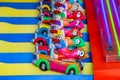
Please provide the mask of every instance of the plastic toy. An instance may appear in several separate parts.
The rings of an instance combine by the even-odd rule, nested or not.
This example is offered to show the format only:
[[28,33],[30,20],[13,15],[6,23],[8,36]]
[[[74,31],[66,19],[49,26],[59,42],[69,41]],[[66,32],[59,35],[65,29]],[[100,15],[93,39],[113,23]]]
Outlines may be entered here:
[[51,70],[57,71],[67,74],[76,74],[76,75],[80,73],[82,71],[83,67],[82,63],[80,62],[81,61],[77,62],[74,60],[68,61],[62,60],[64,61],[56,60],[57,59],[50,60],[50,56],[49,56],[42,54],[37,54],[39,58],[37,61],[34,61],[34,64],[40,68],[40,69],[44,71]]
[[[43,12],[43,13],[38,15],[39,20],[50,20],[51,18],[51,14],[48,12]],[[42,16],[42,14],[43,14],[43,15]]]
[[[39,1],[40,6],[37,7],[37,9],[38,9],[40,14],[38,16],[39,19],[42,20],[40,19],[45,20],[50,20],[51,18],[50,19],[51,15],[50,13],[51,9],[51,6],[48,6],[52,4],[51,3],[50,1]],[[42,16],[44,17],[41,17]]]
[[55,43],[55,47],[58,49],[66,48],[67,46],[66,42],[64,40],[60,40],[60,42]]
[[[85,50],[79,48],[73,49],[75,50],[70,50],[67,46],[65,41],[64,40],[60,40],[60,42],[55,43],[55,47],[59,50],[57,50],[58,52],[56,53],[60,55],[60,56],[61,57],[61,56],[62,55],[67,58],[76,58],[81,57],[82,58],[85,54],[86,56]],[[63,56],[62,58],[59,58],[59,56],[58,57],[58,59],[64,59]]]
[[42,45],[44,46],[37,44],[36,45],[36,49],[35,47],[36,51],[34,54],[36,57],[36,54],[39,54],[50,55],[50,51],[48,46],[46,45]]
[[77,36],[73,38],[72,37],[73,42],[74,42],[72,46],[77,47],[81,47],[85,46],[85,41],[84,43],[83,39],[78,36]]
[[[58,10],[56,10],[56,14],[62,15],[60,14],[65,15],[66,15],[68,19],[77,19],[77,18],[82,20],[86,19],[86,18],[83,12],[79,10],[72,12],[68,11],[70,10],[66,10],[66,12],[64,12],[60,13],[62,12]],[[55,13],[55,12],[54,11],[54,13]],[[63,18],[64,18],[64,17],[63,16]]]
[[49,35],[49,30],[46,28],[40,28],[40,29],[36,31],[35,36],[35,38],[33,42],[35,45],[37,43],[42,46],[48,46],[49,44],[49,38],[48,33]]
[[82,20],[86,19],[85,15],[79,10],[77,11],[76,11],[72,13],[68,11],[67,12],[67,18],[70,19],[77,19],[78,18]]
[[[51,9],[48,5],[52,4],[51,3],[47,1],[39,1],[39,3],[42,9],[46,9],[50,11]],[[37,8],[40,9],[40,7]]]
[[45,20],[40,23],[42,23],[47,25],[51,25],[50,20]]
[[50,28],[51,26],[50,25],[39,22],[38,23],[38,28]]
[[57,50],[56,52],[58,56],[58,58],[59,60],[64,59],[66,59],[71,58],[80,60],[81,59],[88,58],[88,56],[84,49],[80,48],[77,48],[73,50],[71,50],[68,48],[62,48],[64,49]]
[[81,5],[82,5],[82,1],[80,0],[69,0],[70,3],[73,4],[76,2],[77,2]]
[[73,11],[79,10],[83,12],[84,14],[84,10],[80,4],[79,6],[79,2],[78,4],[77,2],[73,4],[69,3],[68,4],[68,10]]
[[84,43],[83,39],[78,36],[75,36],[75,37],[71,39],[70,37],[66,37],[64,40],[67,42],[69,47],[71,47],[76,48],[76,47],[80,48],[84,46],[85,46],[85,41]]
[[[38,28],[35,33],[35,38],[33,41],[33,42],[35,45],[35,50],[36,50],[34,54],[36,57],[36,58],[33,62],[34,64],[44,71],[48,70],[52,70],[60,72],[67,74],[78,74],[83,70],[84,66],[81,60],[85,58],[88,58],[88,55],[86,51],[81,47],[85,46],[85,42],[81,39],[82,35],[80,31],[83,27],[84,29],[84,25],[81,21],[85,19],[85,17],[83,13],[80,8],[80,7],[81,6],[76,3],[73,5],[72,6],[76,7],[75,4],[79,5],[78,9],[73,9],[76,10],[72,12],[72,11],[67,10],[68,8],[67,3],[68,5],[68,1],[64,0],[56,0],[52,2],[49,0],[41,0],[43,1],[39,1],[39,3],[41,7],[39,7],[40,13],[38,17],[39,19]],[[71,46],[75,48],[74,49],[70,49],[69,47]],[[72,20],[69,20],[70,19]],[[74,19],[76,20],[73,20]]]
[[76,19],[76,20],[69,22],[69,25],[65,25],[72,28],[76,28],[80,29],[84,28],[84,24],[83,23],[80,19]]
[[77,28],[71,28],[73,29],[68,30],[70,29],[64,29],[65,33],[65,36],[68,37],[75,38],[73,37],[78,36],[82,37],[82,35],[79,29]]
[[54,12],[55,16],[55,18],[59,20],[63,20],[63,24],[64,26],[68,26],[72,28],[75,27],[80,28],[78,29],[84,28],[84,25],[82,21],[80,20],[82,19],[76,19],[73,21],[69,21],[69,20],[65,18],[65,13],[61,13],[59,10],[55,10]]
[[67,10],[74,11],[79,10],[83,12],[84,14],[84,11],[82,7],[80,7],[82,6],[78,4],[80,3],[75,2],[71,4],[71,3],[64,1],[57,1],[55,4],[55,6],[58,10],[63,11],[69,9]]
[[65,2],[65,4],[57,2],[55,4],[55,9],[62,11],[66,10],[67,8],[67,4]]
[[42,5],[43,6],[36,8],[39,10],[41,11],[39,12],[50,12],[50,7],[47,5],[46,4]]

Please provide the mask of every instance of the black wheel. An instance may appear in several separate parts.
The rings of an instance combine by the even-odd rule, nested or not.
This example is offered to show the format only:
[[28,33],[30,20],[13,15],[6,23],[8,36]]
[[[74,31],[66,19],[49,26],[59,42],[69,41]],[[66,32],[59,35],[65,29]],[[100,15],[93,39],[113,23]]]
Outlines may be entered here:
[[47,66],[45,62],[42,62],[39,67],[42,71],[47,71]]
[[48,7],[47,9],[46,7],[41,10],[44,12],[49,12],[50,13],[48,9]]
[[42,46],[44,46],[44,45],[43,41],[39,41],[38,44]]
[[42,31],[42,34],[47,36],[48,35],[46,30]]
[[75,75],[75,69],[71,68],[68,73],[68,75]]
[[79,61],[77,61],[77,62],[80,67],[81,71],[84,69],[84,65],[83,62]]

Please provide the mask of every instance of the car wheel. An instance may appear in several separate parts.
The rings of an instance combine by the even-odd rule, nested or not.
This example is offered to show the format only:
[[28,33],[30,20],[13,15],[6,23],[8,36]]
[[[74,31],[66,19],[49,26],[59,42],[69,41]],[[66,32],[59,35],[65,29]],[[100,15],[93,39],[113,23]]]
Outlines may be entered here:
[[81,68],[81,72],[84,68],[84,63],[82,62],[80,62]]
[[47,36],[48,34],[46,30],[42,31],[42,34]]
[[42,62],[39,67],[42,71],[46,71],[47,70],[47,66],[45,62]]
[[83,62],[79,61],[76,62],[79,64],[81,71],[84,69],[84,65]]
[[44,45],[43,41],[39,41],[38,44],[42,46],[44,46]]
[[71,68],[68,73],[68,75],[75,75],[75,69]]
[[43,8],[42,11],[44,12],[48,12],[50,11],[46,8]]

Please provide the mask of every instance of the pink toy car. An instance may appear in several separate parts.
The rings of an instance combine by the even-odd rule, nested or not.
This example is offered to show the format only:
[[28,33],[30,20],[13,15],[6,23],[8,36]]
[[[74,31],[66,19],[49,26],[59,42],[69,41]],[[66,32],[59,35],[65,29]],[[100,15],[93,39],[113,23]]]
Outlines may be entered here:
[[70,19],[77,19],[78,18],[82,20],[86,19],[85,15],[81,12],[83,11],[78,10],[74,12],[73,13],[67,10],[67,18]]
[[57,53],[58,57],[59,60],[64,59],[76,59],[74,58],[78,59],[81,59],[88,58],[88,54],[86,52],[83,48],[77,48],[73,50],[70,50],[70,49],[66,47],[67,48],[63,48],[55,51]]
[[80,19],[77,19],[75,20],[71,22],[70,22],[68,26],[72,28],[76,28],[75,27],[80,29],[83,28],[84,28],[84,24],[83,23]]
[[73,37],[77,36],[82,37],[82,34],[78,28],[73,28],[69,30],[68,29],[64,29],[65,35],[67,37],[75,38]]

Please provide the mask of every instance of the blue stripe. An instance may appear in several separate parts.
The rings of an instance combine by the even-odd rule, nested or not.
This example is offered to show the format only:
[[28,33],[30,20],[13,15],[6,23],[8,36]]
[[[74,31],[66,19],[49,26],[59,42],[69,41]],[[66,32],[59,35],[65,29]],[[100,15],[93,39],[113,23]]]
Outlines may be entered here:
[[[16,34],[0,34],[0,40],[2,40],[10,42],[31,42],[31,41],[34,37],[34,33],[24,33],[20,34],[16,33],[18,34],[14,33]],[[89,40],[88,33],[83,33],[83,39],[85,42],[89,42]]]
[[35,17],[0,17],[0,22],[5,22],[13,24],[37,24],[38,23],[38,19]]
[[87,33],[82,33],[83,37],[82,38],[85,42],[89,42],[90,41],[89,38],[89,34]]
[[20,76],[0,76],[0,80],[93,80],[93,75],[22,75]]
[[[0,7],[10,7],[18,9],[36,9],[36,8],[38,5],[39,4],[35,2],[31,3],[27,2],[28,3],[22,3],[18,2],[20,3],[9,2],[11,3],[7,2],[0,2]],[[83,2],[81,5],[85,10],[85,6]]]
[[10,42],[32,42],[30,41],[34,38],[34,34],[30,34],[29,33],[25,34],[0,34],[0,40],[2,40]]
[[83,59],[82,62],[92,62],[92,56],[91,52],[88,52],[89,58]]
[[[38,19],[37,17],[0,17],[0,22],[5,22],[13,24],[37,24],[39,20]],[[83,20],[84,24],[86,24],[88,22],[85,20]]]
[[[0,53],[0,62],[9,63],[32,63],[32,59],[33,61],[35,59],[35,55],[34,57],[33,53],[27,52],[29,53],[25,52],[27,53]],[[91,54],[89,51],[88,55],[89,53],[89,58],[82,60],[84,62],[92,62]]]
[[38,5],[38,3],[18,3],[10,2],[12,3],[4,2],[0,2],[0,7],[10,7],[18,9],[36,9]]
[[81,5],[84,10],[85,8],[85,4],[83,2]]
[[0,62],[9,63],[32,63],[32,61],[34,58],[33,54],[31,53],[0,53]]
[[86,19],[81,21],[84,22],[82,23],[87,24],[87,20]]

